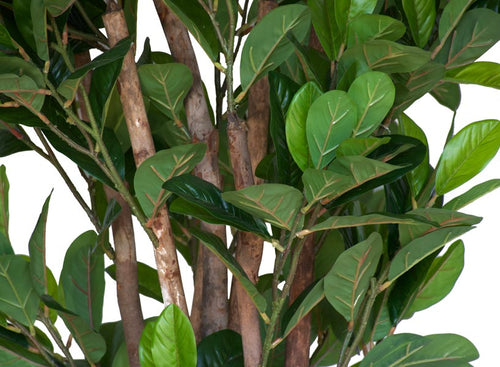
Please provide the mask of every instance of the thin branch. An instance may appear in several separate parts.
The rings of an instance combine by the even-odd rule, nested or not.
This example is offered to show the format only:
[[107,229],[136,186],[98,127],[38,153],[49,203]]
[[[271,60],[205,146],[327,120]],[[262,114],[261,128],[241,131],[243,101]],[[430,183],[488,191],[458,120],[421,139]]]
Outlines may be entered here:
[[46,327],[58,346],[66,357],[71,367],[76,367],[76,365],[69,350],[64,343],[58,331],[54,326],[50,318],[44,316],[40,318],[42,322]]

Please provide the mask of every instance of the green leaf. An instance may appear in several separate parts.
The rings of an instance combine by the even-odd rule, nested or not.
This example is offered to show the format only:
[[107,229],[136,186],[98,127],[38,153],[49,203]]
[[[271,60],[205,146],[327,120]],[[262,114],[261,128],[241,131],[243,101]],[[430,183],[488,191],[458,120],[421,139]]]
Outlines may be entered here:
[[253,28],[245,42],[242,52],[240,70],[242,89],[246,90],[267,72],[276,68],[288,58],[291,56],[294,50],[294,46],[288,38],[286,33],[291,32],[299,42],[302,42],[308,33],[310,26],[310,15],[307,7],[303,5],[293,4],[278,7],[270,12]]
[[146,324],[142,332],[139,344],[138,352],[139,354],[140,363],[142,367],[156,367],[153,357],[152,352],[153,339],[155,328],[155,321],[150,321],[145,323]]
[[14,74],[21,78],[24,75],[32,79],[36,84],[38,88],[45,88],[45,82],[44,77],[41,71],[34,65],[18,57],[4,56],[0,56],[0,63],[2,66],[2,74]]
[[222,193],[222,198],[228,202],[272,224],[291,231],[294,220],[300,209],[302,204],[303,196],[300,191],[290,186],[281,184],[262,184],[248,187],[235,191]]
[[354,63],[357,62],[363,63],[366,67],[370,69],[387,73],[401,73],[410,72],[416,70],[425,64],[430,61],[430,53],[417,47],[408,46],[386,40],[373,40],[352,47],[345,52],[340,61],[345,71]]
[[194,333],[188,318],[177,305],[172,304],[167,306],[155,322],[151,348],[151,354],[156,366],[196,367],[196,343]]
[[492,62],[475,62],[471,64],[449,70],[446,74],[446,80],[463,84],[475,84],[500,89],[500,64]]
[[[157,270],[143,263],[139,262],[137,264],[139,293],[143,295],[154,299],[160,302],[163,302],[163,299],[159,282]],[[106,271],[110,277],[116,280],[116,265],[112,264],[106,268]]]
[[438,85],[431,91],[431,94],[439,103],[453,111],[457,110],[460,104],[461,100],[461,95],[460,86],[453,83],[445,82]]
[[400,21],[386,15],[374,14],[364,14],[358,16],[351,21],[348,26],[347,43],[348,48],[350,48],[357,44],[361,44],[372,40],[381,39],[392,41],[396,41],[404,35],[406,31],[405,25]]
[[452,32],[458,24],[467,9],[475,0],[450,0],[444,8],[439,21],[439,38],[441,41],[447,39]]
[[9,240],[8,227],[9,229],[9,190],[10,186],[6,172],[6,168],[4,165],[0,165],[0,233],[3,234],[7,241]]
[[227,329],[225,330],[221,330],[207,336],[201,340],[197,347],[197,367],[240,367],[244,365],[243,354],[243,349],[241,336],[233,330]]
[[302,319],[304,317],[323,299],[325,298],[324,282],[322,278],[308,293],[302,301],[290,319],[282,336],[280,336],[284,339]]
[[392,282],[410,269],[422,260],[432,253],[441,248],[448,242],[472,229],[472,226],[457,226],[437,230],[416,239],[412,241],[402,248],[394,257],[391,264],[389,272],[388,279]]
[[14,44],[12,39],[8,31],[4,25],[0,24],[0,45],[5,48],[11,49],[15,49],[17,48]]
[[30,277],[26,276],[29,272],[29,262],[23,257],[19,255],[4,255],[0,257],[0,311],[8,315],[19,322],[31,328],[36,320],[39,305],[39,301]]
[[256,307],[264,321],[268,322],[269,320],[266,312],[267,304],[266,300],[259,292],[255,286],[248,277],[242,267],[235,259],[219,237],[215,235],[201,231],[195,228],[191,228],[191,234],[195,237],[213,253],[217,256],[217,257],[228,269],[240,283]]
[[334,3],[335,17],[341,36],[342,43],[344,42],[346,37],[349,23],[358,16],[364,14],[371,14],[374,10],[377,4],[377,0],[335,0]]
[[379,147],[389,142],[391,138],[387,137],[369,137],[367,138],[350,138],[343,141],[339,146],[336,153],[337,157],[350,156],[356,155],[365,156],[369,155],[372,152]]
[[358,121],[352,133],[353,137],[358,136],[365,137],[370,135],[378,126],[383,120],[390,110],[394,102],[395,94],[395,88],[390,77],[385,73],[373,71],[365,73],[355,79],[348,90],[348,94],[356,104],[358,109]]
[[182,175],[173,178],[167,181],[163,184],[163,188],[172,192],[182,198],[183,200],[176,199],[169,207],[170,211],[176,213],[190,215],[210,223],[229,225],[241,230],[255,233],[266,239],[271,239],[265,224],[262,220],[256,218],[234,206],[223,199],[220,190],[214,185],[195,176],[189,175]]
[[436,192],[441,195],[446,193],[458,187],[472,178],[481,171],[495,155],[500,147],[500,121],[496,120],[483,120],[467,125],[447,143],[442,153],[436,169]]
[[59,283],[63,290],[66,307],[80,317],[93,328],[98,329],[102,321],[103,301],[105,284],[104,279],[104,257],[101,248],[97,247],[97,234],[93,231],[87,231],[75,239],[68,249],[66,253]]
[[477,185],[473,187],[466,192],[454,198],[448,202],[442,207],[445,209],[454,210],[458,210],[462,208],[476,200],[486,194],[494,190],[500,186],[500,179],[492,179]]
[[315,168],[320,169],[325,167],[332,161],[335,156],[335,150],[342,141],[350,137],[358,121],[357,110],[356,104],[346,92],[337,90],[333,90],[326,93],[316,99],[312,104],[307,114],[306,127],[306,134],[311,158]]
[[47,36],[46,12],[43,0],[16,0],[12,2],[15,20],[19,31],[25,40],[33,50],[35,50],[39,58],[46,61],[49,60]]
[[432,30],[434,26],[434,22],[436,17],[436,8],[434,0],[404,0],[401,2],[409,24],[410,30],[416,45],[421,48],[425,47],[429,39]]
[[[5,157],[18,152],[27,151],[31,149],[24,142],[20,140],[10,131],[6,129],[2,126],[0,126],[0,157]],[[14,127],[11,128],[15,131],[18,130]]]
[[46,242],[45,236],[48,212],[49,204],[52,193],[46,199],[34,230],[30,238],[29,243],[30,266],[30,270],[34,288],[39,295],[48,294],[47,280],[46,253]]
[[182,126],[182,122],[179,113],[183,106],[183,102],[193,83],[193,79],[190,70],[186,65],[177,63],[145,65],[140,67],[138,71],[143,94],[164,114],[173,120],[178,126]]
[[370,279],[374,276],[382,251],[382,238],[379,233],[373,232],[366,240],[359,243],[343,252],[339,257],[328,274],[324,277],[324,290],[327,299],[334,308],[349,322],[353,322],[356,317],[370,284]]
[[320,88],[313,82],[308,82],[301,87],[294,96],[290,104],[286,117],[286,125],[285,125],[287,145],[294,160],[302,171],[309,167],[310,161],[306,130],[306,123],[308,111],[315,100],[322,95]]
[[197,0],[163,0],[169,8],[180,20],[198,42],[211,60],[216,61],[218,56],[222,49],[215,30],[208,14]]
[[437,257],[433,262],[428,272],[424,281],[420,286],[416,293],[415,298],[405,316],[406,318],[414,313],[425,309],[437,303],[449,294],[458,278],[464,266],[464,245],[462,241],[458,240],[451,245],[443,256]]
[[56,17],[60,16],[61,15],[72,6],[75,1],[76,0],[44,0],[45,7],[46,7],[51,16]]
[[196,165],[203,159],[206,149],[206,145],[201,143],[196,144],[187,144],[160,151],[147,159],[139,166],[135,174],[134,181],[134,186],[137,198],[146,216],[151,217],[154,213],[165,201],[168,197],[168,193],[162,188],[163,183],[173,177],[191,172]]
[[43,367],[47,366],[47,361],[38,354],[32,352],[28,350],[28,346],[22,346],[12,341],[4,339],[0,337],[0,365],[4,366],[23,367],[33,367],[38,366]]
[[331,61],[336,59],[340,48],[341,40],[336,20],[335,19],[334,0],[309,0],[307,3],[311,13],[311,18],[314,29],[323,48],[326,54]]
[[460,21],[454,32],[454,36],[449,38],[435,59],[444,64],[448,69],[462,66],[470,63],[474,61],[500,40],[500,28],[496,26],[500,21],[500,15],[488,9],[482,9],[480,8],[467,11]]
[[0,74],[0,93],[4,94],[13,100],[24,106],[30,106],[37,111],[41,110],[44,102],[45,96],[37,91],[40,89],[32,78],[26,75],[20,76],[20,77],[14,74]]
[[402,367],[411,366],[434,367],[467,367],[471,365],[468,362],[478,358],[479,355],[475,347],[466,339],[458,335],[450,334],[436,334],[423,337],[418,335],[403,333],[389,336],[381,342],[376,345],[361,362],[360,367],[380,367],[395,366]]
[[116,352],[114,357],[113,360],[111,367],[128,367],[130,366],[129,361],[127,349],[127,345],[126,344],[124,340]]

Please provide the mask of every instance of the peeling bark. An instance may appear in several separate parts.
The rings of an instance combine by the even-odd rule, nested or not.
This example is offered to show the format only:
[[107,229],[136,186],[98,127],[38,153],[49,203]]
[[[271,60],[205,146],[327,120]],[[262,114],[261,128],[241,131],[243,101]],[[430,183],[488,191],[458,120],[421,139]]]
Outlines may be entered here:
[[[193,142],[203,142],[207,144],[207,149],[204,159],[195,167],[194,174],[220,188],[222,185],[218,162],[218,131],[213,127],[205,97],[197,61],[187,30],[180,20],[169,10],[162,0],[154,0],[155,5],[167,39],[172,56],[178,61],[189,67],[193,77],[193,85],[184,102],[188,124]],[[228,317],[227,288],[227,271],[224,265],[210,252],[200,247],[199,251],[200,261],[199,265],[204,273],[195,275],[198,283],[200,278],[202,283],[195,284],[192,312],[193,327],[198,341],[210,334],[227,327]],[[225,226],[201,223],[202,229],[216,235],[226,242]]]
[[[307,314],[297,325],[289,335],[286,340],[285,367],[305,367],[309,366],[309,352],[311,329],[311,315]],[[297,298],[314,280],[314,258],[315,254],[314,243],[314,236],[311,235],[306,238],[300,257],[293,283],[290,290],[289,301],[291,305]]]
[[[120,89],[120,98],[122,102],[125,118],[132,146],[135,163],[137,167],[146,159],[156,153],[143,100],[133,52],[130,49],[124,59],[122,69],[118,78]],[[158,245],[155,249],[155,256],[164,304],[174,303],[182,309],[184,313],[188,313],[173,235],[167,209],[164,205],[159,211],[157,216],[152,220],[152,229],[158,240]],[[122,9],[114,1],[109,1],[107,13],[102,17],[111,46],[115,45],[120,40],[128,36],[127,26]]]

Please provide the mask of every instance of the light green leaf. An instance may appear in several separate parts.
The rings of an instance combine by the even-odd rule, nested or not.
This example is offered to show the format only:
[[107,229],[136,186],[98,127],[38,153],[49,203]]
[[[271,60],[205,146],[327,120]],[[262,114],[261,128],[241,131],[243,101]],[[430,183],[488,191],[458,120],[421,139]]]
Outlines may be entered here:
[[0,93],[4,94],[13,100],[25,106],[30,106],[38,111],[42,108],[45,99],[45,95],[40,93],[40,89],[32,78],[26,75],[20,76],[20,77],[14,74],[0,74]]
[[315,167],[319,169],[323,168],[329,164],[335,156],[335,150],[342,141],[350,137],[358,121],[357,111],[357,107],[355,103],[345,91],[333,90],[322,95],[313,102],[307,114],[306,127],[306,132],[309,149],[312,161]]
[[324,287],[326,298],[339,313],[350,323],[354,320],[363,301],[364,296],[369,288],[370,280],[374,275],[382,252],[382,239],[379,233],[373,232],[366,240],[359,243],[343,252],[339,257],[328,274],[324,277]]
[[45,236],[48,212],[49,204],[52,193],[46,199],[34,230],[30,238],[29,243],[30,266],[30,270],[34,288],[39,295],[48,294],[47,280],[46,253],[46,247]]
[[0,233],[2,233],[8,242],[9,240],[8,228],[9,226],[9,191],[10,185],[6,173],[6,168],[4,165],[0,165]]
[[324,299],[325,295],[324,286],[324,282],[322,278],[309,292],[306,296],[302,301],[295,312],[290,319],[282,336],[280,336],[284,339],[302,319],[304,317],[322,300]]
[[343,141],[339,146],[336,152],[337,157],[350,156],[356,155],[365,156],[369,155],[374,150],[390,141],[390,137],[368,137],[366,138],[350,138]]
[[29,263],[25,258],[19,255],[4,255],[0,257],[0,312],[3,312],[24,325],[32,327],[36,319],[39,305],[39,301],[30,277],[26,276],[29,272]]
[[67,309],[79,316],[94,329],[98,329],[102,321],[103,302],[105,285],[104,276],[104,257],[101,248],[97,246],[97,234],[93,231],[87,231],[75,239],[68,249],[66,253],[63,266],[60,277],[60,286],[64,292],[64,298]]
[[215,235],[192,228],[191,233],[212,252],[216,255],[218,259],[222,262],[239,282],[255,305],[263,320],[267,323],[269,319],[266,313],[267,304],[266,300],[259,292],[255,286],[250,280],[243,269],[226,247],[220,238]]
[[439,229],[416,239],[412,241],[401,249],[394,257],[391,264],[389,272],[388,279],[392,282],[419,262],[426,258],[429,255],[443,247],[448,242],[472,229],[472,226],[456,226],[447,228]]
[[476,84],[493,88],[500,89],[500,64],[492,62],[474,62],[474,63],[450,70],[446,74],[446,80],[457,83],[466,84]]
[[226,192],[222,194],[222,198],[228,202],[272,224],[284,229],[291,230],[294,220],[300,209],[302,204],[303,196],[301,192],[293,187],[281,184],[260,184],[241,189],[237,191]]
[[142,92],[158,109],[173,120],[178,127],[183,128],[183,125],[179,113],[183,106],[183,102],[193,83],[193,79],[190,70],[186,65],[178,63],[169,63],[165,64],[150,64],[141,66],[138,70]]
[[434,26],[434,22],[436,17],[436,8],[434,0],[403,0],[402,3],[410,28],[410,30],[416,45],[422,48],[427,44],[432,30]]
[[138,352],[139,354],[140,363],[142,367],[156,367],[152,353],[153,338],[155,330],[155,321],[150,321],[146,323],[146,324],[142,332],[139,344]]
[[44,0],[30,0],[30,9],[33,28],[33,37],[35,42],[37,55],[44,61],[48,61],[49,59],[48,43],[47,28],[47,21],[46,10]]
[[179,307],[174,304],[169,304],[164,310],[155,322],[152,340],[151,353],[156,366],[160,366],[195,367],[197,359],[196,356],[196,343],[194,333],[188,317],[182,311]]
[[303,171],[310,166],[310,159],[306,131],[306,123],[308,111],[315,100],[322,95],[320,88],[313,82],[308,82],[301,87],[294,96],[287,111],[285,129],[288,148],[294,160],[302,171]]
[[442,153],[436,169],[436,192],[441,195],[446,193],[458,187],[469,180],[484,169],[484,168],[495,155],[500,147],[500,121],[496,120],[483,120],[467,125],[447,143]]
[[452,289],[459,276],[462,271],[464,264],[464,245],[462,241],[458,240],[451,245],[443,256],[437,257],[433,262],[428,272],[424,281],[419,287],[415,294],[414,299],[405,317],[408,318],[416,312],[423,310],[441,301]]
[[203,159],[206,149],[206,145],[201,143],[196,144],[187,144],[160,151],[147,159],[138,167],[134,177],[134,186],[137,198],[146,216],[151,217],[154,213],[165,201],[168,197],[169,192],[162,188],[163,183],[173,177],[191,172],[195,166]]
[[305,5],[293,4],[278,7],[270,12],[253,28],[245,42],[242,52],[240,70],[242,89],[246,90],[267,72],[276,68],[293,54],[294,49],[293,45],[286,35],[290,32],[301,43],[308,33],[311,23],[309,10]]
[[330,60],[336,60],[341,44],[340,33],[335,19],[334,0],[309,0],[307,3],[311,12],[312,24],[320,42],[326,54]]
[[492,179],[475,186],[463,194],[459,196],[454,198],[448,202],[442,207],[445,209],[454,210],[458,210],[473,202],[477,199],[490,192],[500,187],[500,179]]
[[75,1],[76,0],[44,0],[45,7],[46,7],[51,16],[56,17],[61,15],[72,6]]
[[439,21],[439,38],[441,41],[446,40],[458,24],[467,9],[475,0],[450,0],[444,8]]
[[404,35],[406,31],[405,25],[400,21],[386,15],[374,14],[364,14],[358,16],[351,21],[348,26],[348,31],[347,46],[350,48],[357,44],[361,44],[372,40],[381,39],[392,41],[396,41]]
[[352,133],[353,137],[359,136],[364,137],[369,136],[378,126],[383,120],[390,110],[394,101],[395,95],[395,87],[390,77],[385,73],[373,71],[365,73],[354,80],[347,93],[357,105],[358,111],[358,121]]

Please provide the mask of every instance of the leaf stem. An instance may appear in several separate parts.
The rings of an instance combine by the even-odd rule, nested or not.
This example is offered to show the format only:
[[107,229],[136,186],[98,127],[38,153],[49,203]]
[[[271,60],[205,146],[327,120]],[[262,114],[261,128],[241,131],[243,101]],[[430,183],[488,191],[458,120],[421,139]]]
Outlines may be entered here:
[[49,318],[45,316],[42,316],[40,320],[41,320],[43,324],[44,324],[56,343],[66,357],[71,367],[76,367],[75,361],[74,361],[72,356],[69,350],[64,343],[57,329]]

